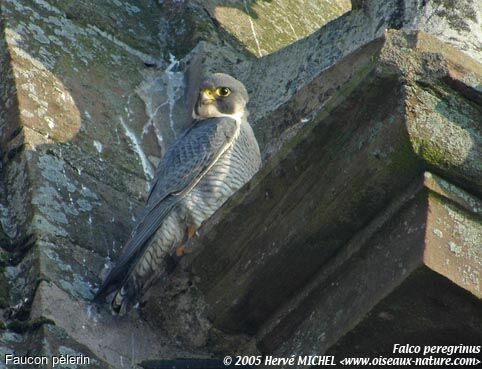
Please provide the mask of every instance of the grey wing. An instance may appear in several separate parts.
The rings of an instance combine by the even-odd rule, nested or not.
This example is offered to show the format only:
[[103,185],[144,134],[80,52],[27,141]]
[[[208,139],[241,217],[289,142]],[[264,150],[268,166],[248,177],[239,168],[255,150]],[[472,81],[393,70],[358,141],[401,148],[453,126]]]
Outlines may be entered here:
[[136,261],[142,254],[147,243],[159,227],[165,217],[174,206],[202,177],[232,143],[238,129],[238,125],[235,120],[227,117],[221,117],[197,122],[170,146],[157,168],[148,198],[147,205],[139,217],[136,225],[118,260],[94,298],[94,300],[99,300],[122,285]]

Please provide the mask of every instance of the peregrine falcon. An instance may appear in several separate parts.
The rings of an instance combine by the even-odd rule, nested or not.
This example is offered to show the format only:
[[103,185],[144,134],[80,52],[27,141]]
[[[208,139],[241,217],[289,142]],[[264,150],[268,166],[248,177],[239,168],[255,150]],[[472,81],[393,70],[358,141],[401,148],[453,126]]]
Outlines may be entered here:
[[185,244],[195,233],[202,223],[212,215],[231,195],[245,184],[257,172],[261,165],[261,159],[259,147],[251,127],[247,120],[248,112],[246,108],[248,97],[246,89],[241,82],[226,74],[218,73],[207,76],[202,80],[197,101],[192,112],[193,120],[191,125],[168,149],[157,167],[145,207],[138,219],[130,237],[124,247],[121,255],[93,299],[98,302],[115,291],[111,304],[111,309],[114,314],[124,314],[141,298],[143,293],[156,281],[167,274],[167,260],[170,255],[182,256]]

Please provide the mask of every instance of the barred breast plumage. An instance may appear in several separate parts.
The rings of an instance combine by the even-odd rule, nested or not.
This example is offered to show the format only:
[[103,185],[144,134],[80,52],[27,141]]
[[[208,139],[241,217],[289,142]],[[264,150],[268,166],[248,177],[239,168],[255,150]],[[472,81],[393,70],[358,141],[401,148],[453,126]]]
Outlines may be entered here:
[[252,130],[247,121],[240,122],[239,132],[232,145],[219,159],[211,169],[192,191],[184,198],[183,203],[192,219],[191,221],[198,227],[208,218],[236,191],[240,188],[258,171],[261,164],[259,149]]

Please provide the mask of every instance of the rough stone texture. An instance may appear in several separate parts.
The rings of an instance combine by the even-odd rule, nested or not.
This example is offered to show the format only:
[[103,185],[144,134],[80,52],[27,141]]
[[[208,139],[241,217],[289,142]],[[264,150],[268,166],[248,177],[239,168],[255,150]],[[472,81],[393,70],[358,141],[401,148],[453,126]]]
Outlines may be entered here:
[[[357,325],[364,316],[370,312],[368,320],[383,312],[389,316],[398,313],[398,319],[391,324],[401,333],[393,335],[391,330],[378,331],[379,337],[384,337],[385,344],[378,348],[383,351],[398,339],[397,343],[424,344],[448,344],[447,331],[457,332],[460,343],[470,343],[481,335],[480,328],[481,290],[479,285],[481,224],[480,201],[472,196],[430,173],[425,173],[422,187],[418,178],[405,193],[392,201],[387,208],[350,241],[291,301],[270,318],[258,334],[259,344],[266,352],[273,352],[280,356],[305,352],[324,352],[336,342],[335,352],[357,350],[355,341],[349,341],[352,346],[339,348],[346,341],[339,339]],[[450,302],[463,306],[464,324],[447,323],[440,314],[444,313],[452,322],[457,321],[452,308],[441,309],[430,298],[416,299],[419,294],[437,296],[450,306]],[[423,313],[418,316],[410,307],[414,305]],[[457,244],[460,252],[449,251]],[[453,189],[437,193],[440,187]],[[379,328],[372,319],[372,330]],[[457,232],[456,228],[464,228],[464,233]],[[416,338],[416,331],[425,333]],[[469,201],[459,201],[461,195]],[[370,343],[377,348],[375,340]],[[431,290],[423,287],[432,285]],[[361,329],[369,323],[362,323]],[[376,349],[367,352],[375,353]],[[463,291],[455,285],[463,287]],[[443,286],[449,286],[447,291]]]
[[322,26],[350,10],[351,4],[349,0],[282,1],[278,0],[270,1],[247,0],[239,1],[207,0],[209,1],[198,1],[221,26],[227,32],[233,37],[252,54],[258,58],[278,50],[314,32]]
[[364,356],[378,356],[382,354],[393,354],[393,347],[394,343],[416,345],[451,345],[456,346],[462,343],[468,345],[478,345],[482,338],[480,329],[482,308],[480,300],[460,288],[444,277],[425,267],[421,267],[412,272],[410,276],[374,307],[358,326],[340,340],[325,353],[338,358]]
[[[173,340],[161,332],[151,329],[150,325],[135,314],[133,316],[117,318],[112,316],[106,311],[98,311],[98,308],[81,299],[74,299],[52,282],[42,282],[37,289],[30,316],[31,319],[46,318],[52,321],[66,333],[71,339],[84,345],[93,353],[92,357],[100,357],[115,368],[134,366],[143,360],[161,357],[203,357],[207,354],[188,352],[172,344]],[[58,305],[70,307],[67,309],[58,309]],[[72,319],[72,312],[75,312],[75,319]]]
[[[422,263],[467,290],[480,298],[480,252],[472,247],[480,238],[480,203],[448,182],[481,196],[481,66],[472,58],[481,61],[480,5],[471,0],[403,1],[353,1],[352,10],[301,40],[259,59],[251,57],[260,53],[251,32],[256,31],[262,54],[278,48],[325,23],[327,13],[300,17],[299,8],[274,23],[281,1],[244,1],[240,9],[228,1],[128,1],[0,0],[0,143],[2,159],[0,191],[1,241],[0,266],[1,352],[82,353],[94,359],[93,367],[129,367],[148,359],[209,356],[209,352],[276,352],[272,332],[291,333],[305,322],[305,311],[289,316],[296,293],[309,287],[334,255],[350,248],[349,240],[365,231],[395,197],[427,168],[448,180],[425,185],[433,218],[427,219],[420,203],[414,211],[426,226],[436,224],[436,234],[420,241],[436,246]],[[161,297],[152,298],[140,316],[114,319],[104,310],[89,306],[88,299],[125,240],[144,196],[154,166],[170,142],[187,126],[199,76],[205,70],[227,71],[245,82],[250,93],[250,115],[267,162],[263,171],[204,227],[204,235],[191,246],[198,246],[198,254],[183,260],[169,285],[158,286]],[[377,301],[371,300],[360,307],[358,316],[347,325],[340,312],[340,332],[350,330]],[[277,350],[290,350],[290,344],[308,346],[318,330],[297,341],[295,337]],[[386,28],[420,29],[439,38],[416,32],[384,34]],[[240,13],[238,30],[232,22],[231,12]],[[299,23],[294,33],[288,23],[294,19]],[[239,331],[229,335],[219,328]],[[326,342],[337,341],[334,334]]]

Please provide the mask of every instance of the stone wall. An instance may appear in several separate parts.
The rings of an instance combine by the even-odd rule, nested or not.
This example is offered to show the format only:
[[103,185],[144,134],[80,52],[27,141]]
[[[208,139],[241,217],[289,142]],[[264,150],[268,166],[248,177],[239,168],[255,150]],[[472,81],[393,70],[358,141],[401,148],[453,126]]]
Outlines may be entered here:
[[[278,19],[277,11],[285,2],[162,1],[116,1],[1,0],[0,69],[1,220],[0,305],[2,312],[1,353],[57,355],[82,354],[92,358],[91,367],[134,367],[145,360],[181,357],[205,357],[222,352],[260,352],[281,355],[323,351],[344,354],[372,327],[399,331],[410,342],[415,333],[408,313],[421,292],[417,285],[430,286],[432,299],[425,300],[416,316],[425,318],[427,331],[469,331],[471,339],[480,341],[480,303],[481,177],[481,10],[476,1],[354,1],[337,8],[330,1],[320,1],[319,8],[328,11],[306,17],[298,8]],[[229,72],[244,81],[250,93],[250,117],[266,160],[262,171],[209,221],[191,246],[195,253],[184,259],[168,285],[156,286],[146,308],[125,318],[117,318],[88,302],[100,280],[117,256],[142,205],[154,167],[169,143],[187,126],[199,76],[206,70]],[[453,317],[458,307],[466,308],[468,323],[445,327],[440,321]],[[438,312],[431,303],[443,287],[451,291],[445,303],[453,308]],[[377,345],[375,334],[360,351]]]

